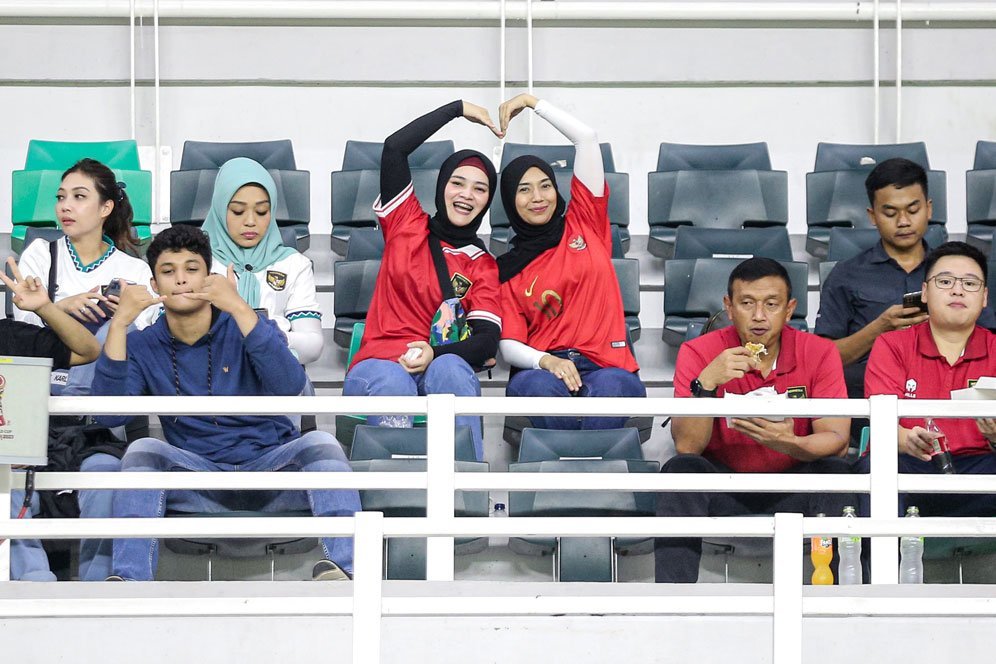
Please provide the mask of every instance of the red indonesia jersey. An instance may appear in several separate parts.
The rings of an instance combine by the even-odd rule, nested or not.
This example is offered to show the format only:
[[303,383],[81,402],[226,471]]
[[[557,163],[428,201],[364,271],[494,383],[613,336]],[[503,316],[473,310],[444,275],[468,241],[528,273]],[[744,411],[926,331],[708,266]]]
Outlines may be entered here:
[[[950,399],[950,391],[971,387],[981,376],[996,376],[996,335],[981,327],[975,327],[960,358],[951,366],[938,349],[931,332],[929,322],[924,322],[908,329],[889,332],[882,335],[875,341],[869,357],[865,378],[865,397],[880,394],[895,394],[901,399]],[[954,455],[969,455],[986,454],[990,452],[988,443],[972,418],[949,419],[933,418],[935,422],[946,435],[949,448]],[[925,425],[925,418],[901,418],[900,425],[907,428]]]
[[[410,183],[402,192],[384,206],[378,198],[374,208],[385,237],[385,248],[368,315],[361,347],[354,357],[351,367],[363,360],[372,358],[396,361],[406,350],[408,342],[428,340],[432,319],[442,301],[442,294],[428,243],[428,216],[422,209]],[[456,296],[461,298],[468,320],[486,320],[500,326],[497,264],[490,254],[473,245],[456,248],[442,241],[443,252]]]
[[538,256],[525,269],[501,286],[503,330],[502,338],[518,341],[542,351],[576,349],[600,366],[622,368],[635,373],[639,368],[626,343],[627,331],[618,281],[611,260],[611,236],[607,211],[609,193],[607,186],[604,196],[596,197],[575,176],[571,183],[571,200],[566,210],[564,235],[559,245]]

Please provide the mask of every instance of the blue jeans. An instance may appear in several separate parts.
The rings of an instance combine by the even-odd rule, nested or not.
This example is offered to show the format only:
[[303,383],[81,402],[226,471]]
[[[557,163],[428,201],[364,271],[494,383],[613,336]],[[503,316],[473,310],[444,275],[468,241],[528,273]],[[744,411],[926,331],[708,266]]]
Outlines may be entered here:
[[[430,394],[453,394],[457,396],[480,396],[480,384],[473,370],[465,360],[454,354],[444,354],[433,359],[424,373],[411,375],[396,361],[373,359],[364,360],[355,365],[348,373],[344,381],[343,396],[424,396]],[[483,459],[483,436],[480,416],[457,416],[455,426],[470,426],[478,461]],[[373,426],[412,427],[412,416],[369,416],[367,422]]]
[[[51,572],[47,555],[40,540],[15,539],[11,541],[10,556],[10,579],[18,581],[56,581],[55,575]],[[24,491],[14,489],[11,493],[11,505],[10,514],[11,518],[16,518],[24,500]],[[24,518],[29,518],[40,510],[40,503],[38,493],[33,493],[31,504]]]
[[[520,397],[646,397],[646,389],[636,373],[613,367],[602,368],[576,350],[551,352],[555,356],[572,361],[580,374],[582,386],[576,395],[569,392],[563,381],[550,372],[542,369],[520,370],[510,378],[506,391],[507,396]],[[587,430],[620,428],[624,426],[628,417],[582,417],[578,416],[562,417],[530,416],[533,426],[546,429]]]
[[[168,508],[178,511],[219,513],[235,509],[245,509],[264,512],[280,512],[308,509],[316,516],[351,516],[361,509],[358,491],[352,490],[265,491],[118,490],[114,492],[113,516],[127,518],[162,517]],[[200,471],[204,472],[233,471],[328,471],[349,472],[351,468],[338,442],[329,433],[314,431],[285,444],[266,449],[258,458],[238,465],[213,462],[154,438],[141,438],[130,445],[122,461],[122,472]],[[113,573],[130,580],[153,580],[158,562],[158,539],[129,539],[113,540]],[[353,570],[353,539],[348,537],[321,539],[324,556],[351,574]]]

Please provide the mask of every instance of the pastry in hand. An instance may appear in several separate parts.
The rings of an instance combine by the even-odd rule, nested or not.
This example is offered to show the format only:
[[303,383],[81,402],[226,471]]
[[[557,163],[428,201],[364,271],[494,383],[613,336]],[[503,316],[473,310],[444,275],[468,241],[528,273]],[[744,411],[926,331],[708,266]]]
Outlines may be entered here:
[[762,355],[767,355],[767,351],[765,345],[761,343],[751,342],[747,342],[745,347],[751,355],[751,359],[756,363],[760,364],[760,359]]

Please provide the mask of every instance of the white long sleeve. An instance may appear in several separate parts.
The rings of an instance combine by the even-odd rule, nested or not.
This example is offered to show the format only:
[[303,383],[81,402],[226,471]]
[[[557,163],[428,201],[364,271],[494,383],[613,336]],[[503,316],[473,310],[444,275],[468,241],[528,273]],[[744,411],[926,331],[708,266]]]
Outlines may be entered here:
[[552,125],[574,144],[576,152],[574,174],[597,198],[604,195],[604,168],[597,132],[568,113],[558,108],[546,100],[540,100],[535,107],[534,112]]
[[290,349],[295,352],[298,360],[302,365],[306,365],[318,359],[321,355],[323,349],[324,341],[320,319],[315,318],[298,318],[290,322],[290,331],[286,333]]
[[548,353],[533,348],[521,342],[509,339],[499,341],[499,349],[503,357],[509,364],[518,368],[527,369],[540,369],[539,361]]

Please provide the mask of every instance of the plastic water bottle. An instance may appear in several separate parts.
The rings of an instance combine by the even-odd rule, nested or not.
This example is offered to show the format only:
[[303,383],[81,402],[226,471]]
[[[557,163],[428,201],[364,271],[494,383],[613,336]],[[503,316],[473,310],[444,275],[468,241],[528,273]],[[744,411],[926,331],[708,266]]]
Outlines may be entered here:
[[[923,536],[903,536],[901,540],[901,558],[899,580],[900,584],[918,584],[923,583],[923,563],[922,559],[924,548]],[[905,517],[910,518],[919,518],[919,511],[916,506],[908,506]]]
[[[834,580],[833,573],[830,567],[833,553],[832,537],[824,536],[815,536],[811,538],[811,559],[814,569],[811,579],[812,585],[832,585]],[[817,516],[822,517],[822,513]]]
[[952,457],[947,444],[946,435],[931,418],[927,418],[925,425],[925,429],[929,432],[936,434],[933,444],[933,448],[931,452],[931,459],[938,471],[943,474],[955,474]]
[[[861,538],[853,536],[840,536],[838,540],[839,561],[838,566],[838,584],[843,585],[856,585],[862,583],[862,572],[860,559],[861,553]],[[847,518],[856,518],[856,509],[852,506],[846,506],[843,510],[843,516]]]

